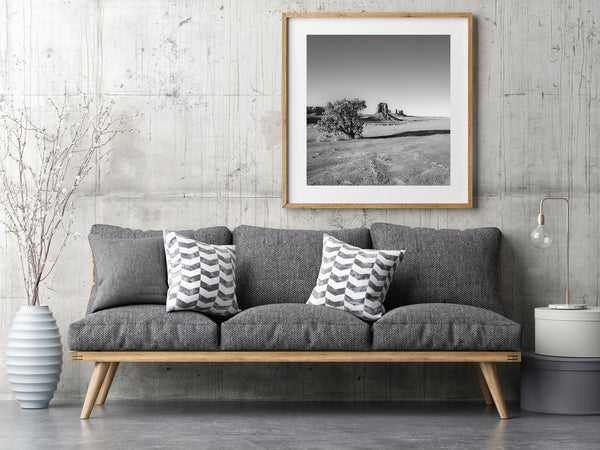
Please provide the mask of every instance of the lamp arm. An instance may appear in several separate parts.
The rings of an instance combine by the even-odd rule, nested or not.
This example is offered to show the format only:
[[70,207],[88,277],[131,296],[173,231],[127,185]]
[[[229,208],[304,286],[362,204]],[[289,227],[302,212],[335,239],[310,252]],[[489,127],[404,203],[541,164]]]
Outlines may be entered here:
[[565,304],[569,305],[569,255],[570,233],[570,219],[569,202],[567,198],[563,197],[545,197],[541,199],[539,207],[538,224],[544,225],[543,204],[545,200],[562,200],[566,202],[566,285],[565,300]]

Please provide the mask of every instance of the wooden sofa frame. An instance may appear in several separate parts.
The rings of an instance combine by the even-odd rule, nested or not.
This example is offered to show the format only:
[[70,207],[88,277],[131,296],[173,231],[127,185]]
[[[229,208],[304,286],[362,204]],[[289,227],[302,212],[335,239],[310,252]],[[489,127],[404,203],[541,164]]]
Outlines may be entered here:
[[[275,362],[369,363],[446,362],[465,362],[473,365],[486,405],[495,406],[501,419],[509,418],[500,383],[495,366],[495,362],[521,363],[521,352],[492,351],[488,352],[457,351],[285,351],[217,351],[69,351],[69,361],[95,362],[90,380],[80,418],[88,419],[95,405],[104,405],[120,362]],[[93,257],[90,249],[88,278],[89,296],[93,283]],[[500,295],[502,295],[501,257],[499,263],[499,275]]]
[[521,362],[521,352],[448,352],[426,351],[413,352],[409,351],[356,351],[350,352],[338,351],[202,351],[198,352],[180,351],[145,351],[141,352],[133,351],[114,352],[73,351],[69,353],[69,361],[95,362],[80,418],[88,419],[95,404],[103,405],[106,399],[118,367],[121,362],[326,362],[346,363],[407,362],[469,362],[473,364],[486,405],[495,405],[501,420],[509,418],[495,366],[495,362]]

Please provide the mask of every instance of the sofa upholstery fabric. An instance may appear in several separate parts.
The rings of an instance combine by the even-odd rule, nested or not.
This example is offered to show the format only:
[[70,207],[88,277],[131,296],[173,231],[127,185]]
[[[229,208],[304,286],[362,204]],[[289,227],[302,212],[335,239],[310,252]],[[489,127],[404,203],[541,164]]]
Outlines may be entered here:
[[464,305],[448,304],[423,304],[400,307],[390,311],[373,324],[373,350],[436,351],[520,351],[521,341],[521,326],[505,317],[487,309]]
[[[233,242],[236,247],[237,258],[236,263],[236,280],[238,302],[241,310],[255,306],[282,303],[306,303],[317,281],[321,260],[324,231],[305,230],[290,230],[245,226],[238,226],[233,233]],[[368,228],[326,231],[324,232],[353,246],[370,249],[370,236]]]
[[[93,276],[94,280],[88,303],[87,313],[93,312],[112,307],[136,304],[166,304],[167,286],[167,272],[162,230],[141,231],[109,225],[96,224],[92,226],[89,237],[90,246],[94,260]],[[230,245],[232,241],[231,232],[225,227],[212,227],[203,229],[182,231],[179,233],[191,239],[217,245]]]
[[112,307],[136,304],[166,304],[166,267],[164,254],[162,237],[153,237],[138,239],[103,238],[95,235],[89,235],[89,242],[94,262],[94,280],[93,291],[94,301],[91,310],[96,311]]
[[[112,225],[102,224],[96,224],[91,227],[90,235],[91,234],[109,238],[123,238],[132,239],[152,237],[163,237],[163,230],[142,230],[125,228]],[[221,226],[210,227],[194,230],[178,230],[177,232],[187,237],[195,240],[217,245],[229,245],[233,242],[231,232],[227,227]]]
[[403,305],[425,303],[447,303],[468,305],[485,308],[501,314],[504,312],[499,292],[499,272],[498,268],[501,234],[499,229],[490,227],[467,230],[440,230],[424,228],[413,228],[392,224],[376,223],[371,226],[371,237],[374,249],[405,249],[406,253],[393,278],[386,301],[387,310]]
[[71,351],[175,351],[179,350],[196,351],[209,351],[218,349],[219,337],[219,329],[217,324],[210,318],[202,314],[191,311],[183,311],[171,313],[166,313],[164,305],[145,304],[117,307],[95,312],[78,321],[70,324],[68,334],[68,346]]
[[291,350],[356,351],[369,350],[371,341],[370,325],[349,313],[338,309],[302,304],[275,304],[254,307],[243,311],[221,325],[221,349],[226,350]]

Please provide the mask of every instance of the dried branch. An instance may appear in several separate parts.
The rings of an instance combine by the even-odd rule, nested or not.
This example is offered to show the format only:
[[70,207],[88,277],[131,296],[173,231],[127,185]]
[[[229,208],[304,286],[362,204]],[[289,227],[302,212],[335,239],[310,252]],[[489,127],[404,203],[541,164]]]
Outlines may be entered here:
[[[60,106],[49,100],[55,116],[55,122],[53,128],[40,126],[33,119],[31,111],[25,107],[17,111],[10,104],[10,111],[0,115],[3,128],[0,132],[0,205],[4,211],[4,217],[0,222],[8,232],[16,236],[28,305],[40,305],[40,283],[44,281],[54,269],[72,231],[75,192],[95,165],[107,157],[113,150],[109,145],[117,135],[131,131],[126,125],[131,116],[113,116],[112,110],[113,104],[101,104],[95,108],[90,98],[84,95],[73,121],[66,94]],[[60,242],[56,249],[52,244],[56,241]],[[54,257],[50,260],[51,251]]]

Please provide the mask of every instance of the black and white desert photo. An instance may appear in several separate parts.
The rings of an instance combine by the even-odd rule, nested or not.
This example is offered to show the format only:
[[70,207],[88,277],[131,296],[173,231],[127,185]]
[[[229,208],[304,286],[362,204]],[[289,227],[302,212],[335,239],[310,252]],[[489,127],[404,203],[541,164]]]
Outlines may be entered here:
[[450,35],[393,35],[307,35],[307,185],[369,185],[450,186],[450,109],[451,105],[450,80]]

